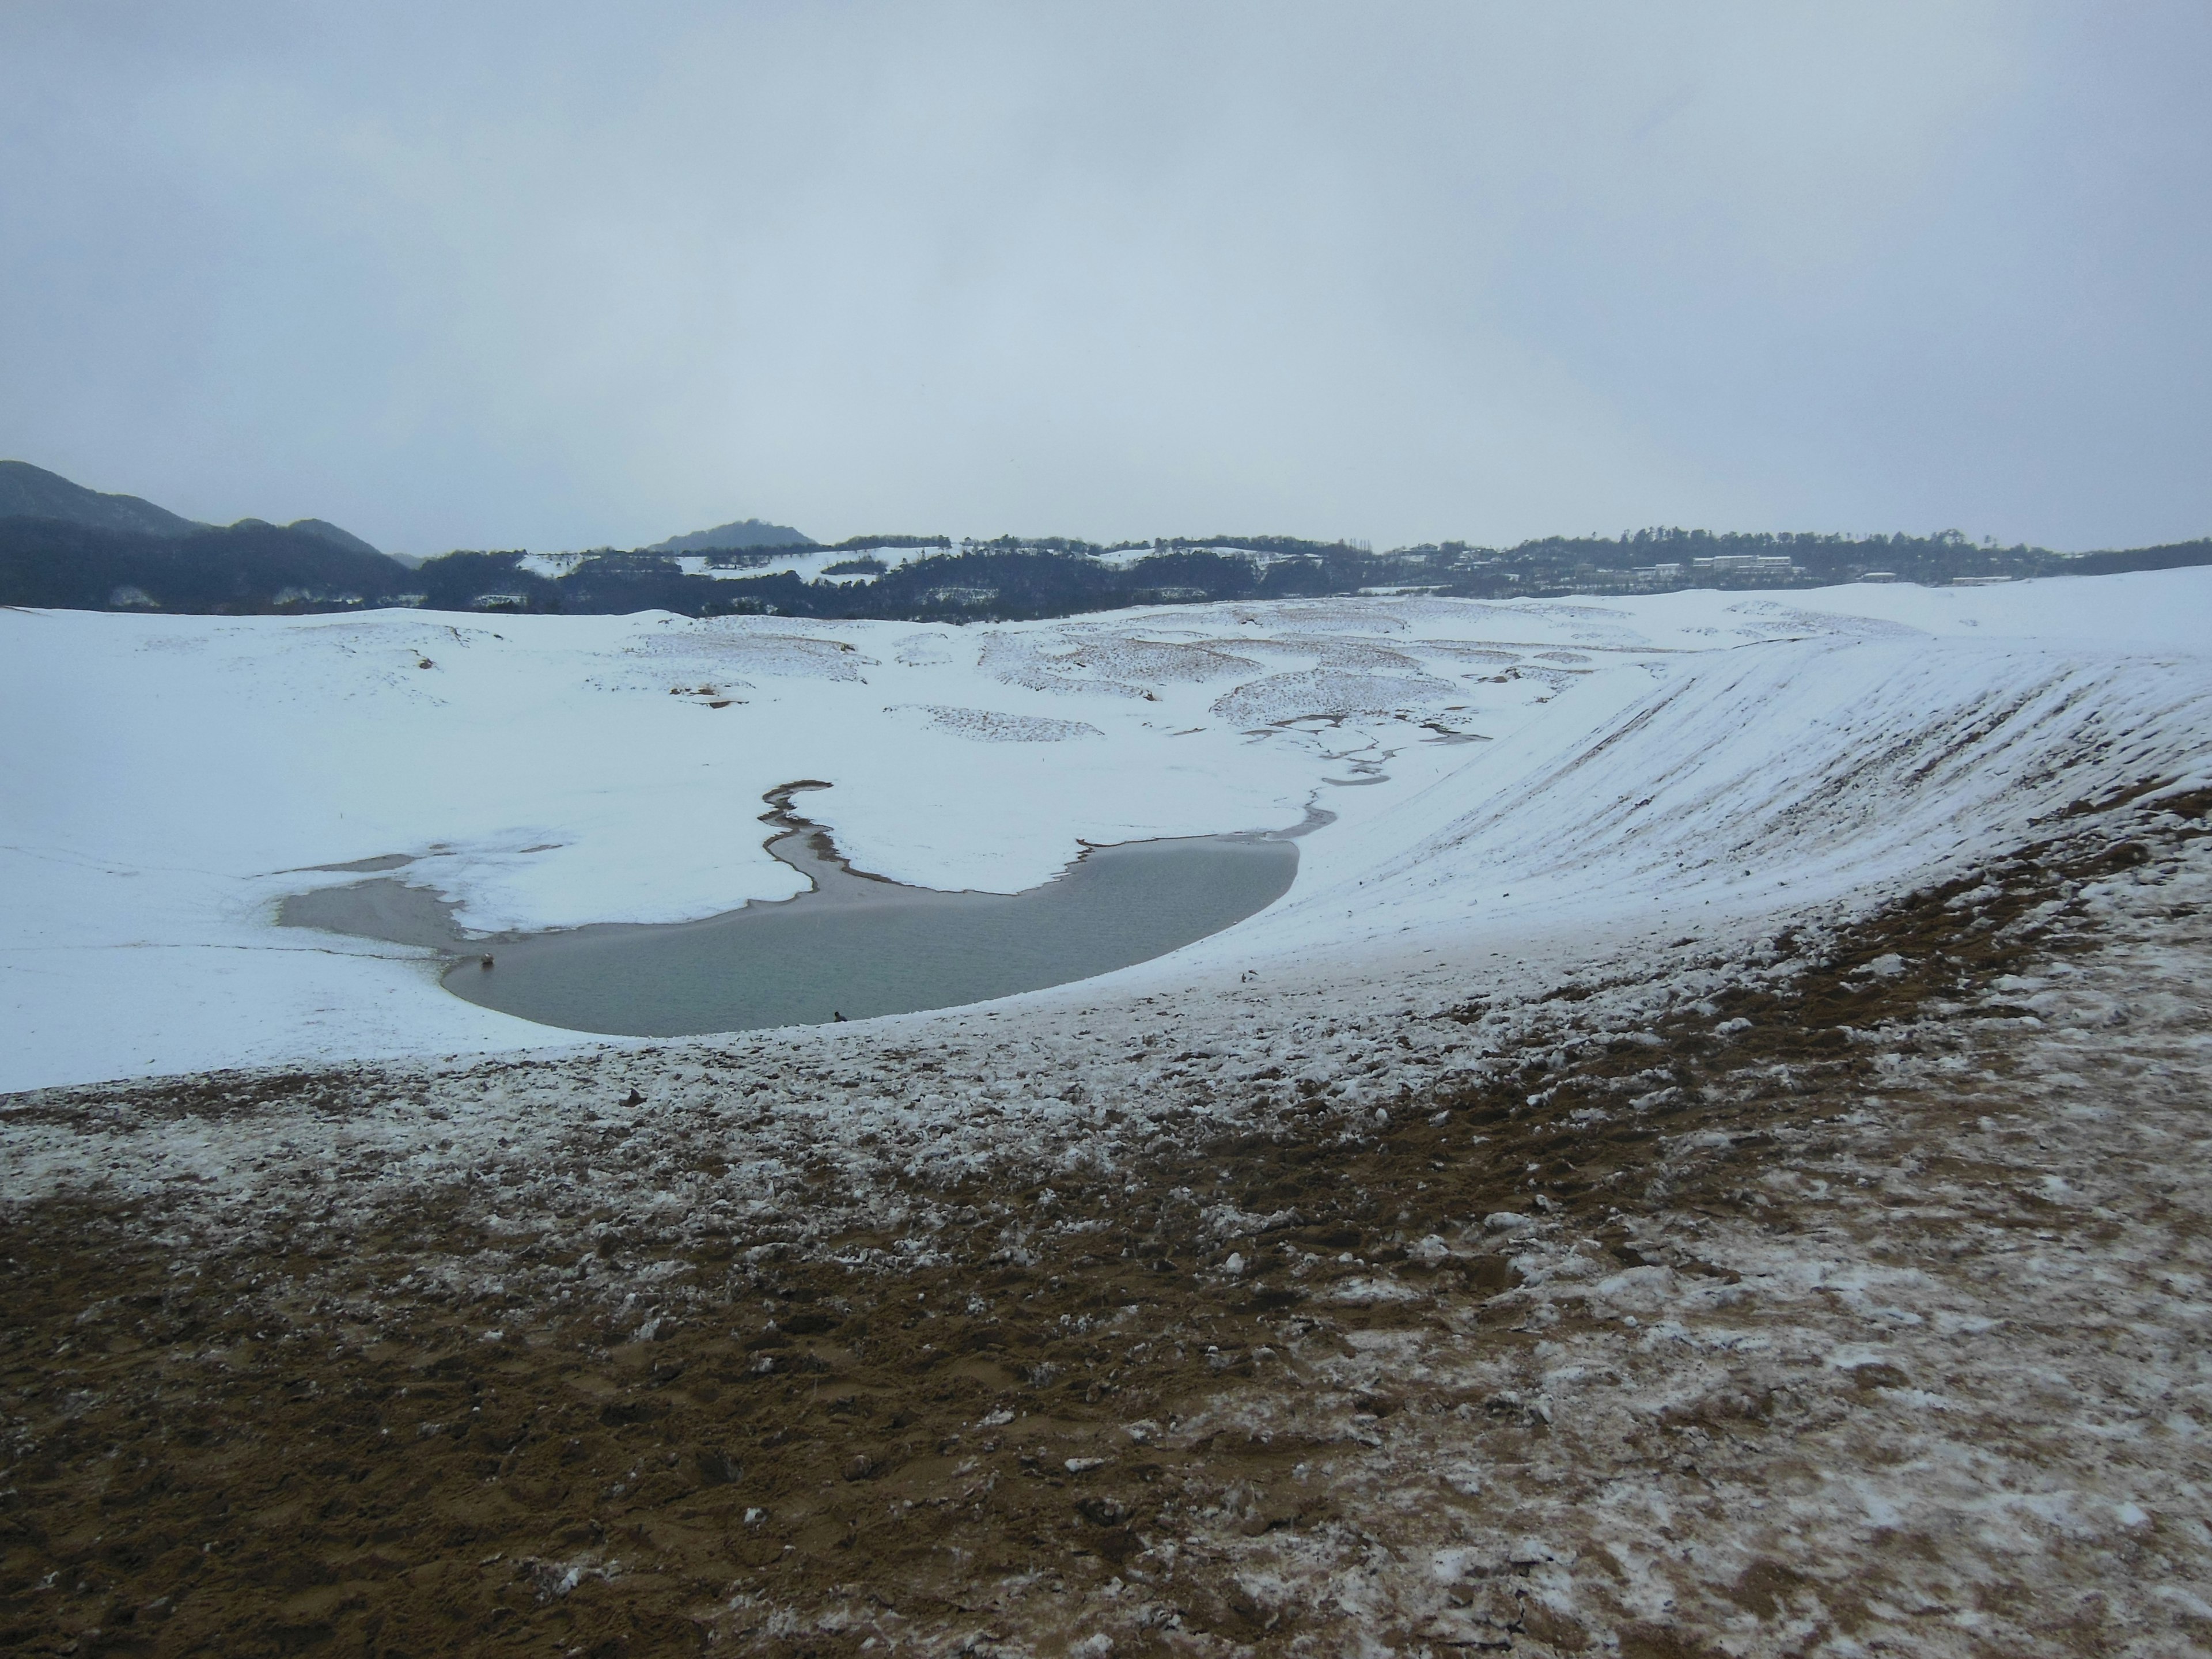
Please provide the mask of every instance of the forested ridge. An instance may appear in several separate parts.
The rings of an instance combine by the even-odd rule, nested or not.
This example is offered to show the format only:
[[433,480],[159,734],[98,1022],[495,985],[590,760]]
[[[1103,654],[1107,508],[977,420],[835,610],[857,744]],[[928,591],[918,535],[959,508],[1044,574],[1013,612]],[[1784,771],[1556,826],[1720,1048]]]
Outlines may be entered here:
[[[688,615],[774,614],[808,617],[974,620],[1046,617],[1149,604],[1319,597],[1398,589],[1480,599],[1641,592],[1709,587],[1776,589],[1878,579],[1929,584],[2163,568],[2212,562],[2212,539],[2079,555],[1969,541],[1958,532],[1871,537],[1647,528],[1615,538],[1547,538],[1499,550],[1451,541],[1389,550],[1271,534],[1174,538],[1107,546],[1068,538],[1011,536],[955,543],[944,535],[888,534],[709,553],[708,574],[662,551],[603,550],[567,558],[556,575],[523,550],[455,550],[415,568],[297,529],[252,523],[155,535],[45,518],[0,518],[0,605],[243,615],[404,605],[440,610],[606,615],[658,608]],[[843,555],[812,580],[776,566],[827,553]]]
[[0,605],[69,609],[155,611],[184,614],[243,614],[302,610],[329,610],[388,603],[421,586],[410,568],[376,551],[346,546],[308,530],[252,522],[166,534],[144,534],[52,518],[0,518]]

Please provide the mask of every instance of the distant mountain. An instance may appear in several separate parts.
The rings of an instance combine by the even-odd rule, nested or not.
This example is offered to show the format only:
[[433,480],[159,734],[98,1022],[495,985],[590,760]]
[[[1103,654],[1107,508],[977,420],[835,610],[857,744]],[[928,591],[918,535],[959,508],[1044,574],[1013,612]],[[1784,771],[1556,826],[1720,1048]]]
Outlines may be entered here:
[[0,459],[0,518],[37,518],[60,520],[110,530],[155,535],[181,535],[206,527],[131,495],[98,493],[50,471],[21,461]]
[[[773,558],[759,558],[757,574],[685,574],[676,557],[647,550],[588,556],[556,578],[534,574],[520,553],[460,553],[427,562],[410,583],[434,609],[609,614],[662,610],[699,617],[770,614],[797,617],[968,621],[1065,617],[1125,606],[1349,595],[1381,589],[1473,599],[1662,592],[1702,587],[1753,591],[1807,588],[1864,579],[1942,585],[2212,564],[2212,541],[2071,556],[2031,547],[1975,546],[1959,536],[1711,535],[1703,532],[1642,532],[1624,540],[1547,538],[1508,549],[1473,548],[1456,543],[1374,552],[1361,544],[1310,541],[1279,535],[1176,538],[1112,550],[1066,538],[1005,538],[930,553],[940,537],[856,538],[840,550],[880,544],[923,553],[903,562],[854,560],[837,573],[860,580],[805,580]],[[1127,562],[1104,557],[1109,551],[1137,554]]]
[[413,571],[380,553],[349,547],[303,529],[246,520],[225,528],[190,525],[184,534],[149,535],[54,518],[0,516],[0,605],[69,609],[139,611],[189,614],[234,614],[336,610],[385,603],[422,592]]
[[790,546],[811,547],[815,544],[811,538],[792,527],[749,519],[667,539],[641,550],[660,553],[702,553],[714,550]]
[[[52,472],[18,460],[0,460],[0,520],[21,518],[52,520],[106,530],[154,536],[183,536],[210,528],[132,495],[96,492]],[[285,527],[356,553],[385,556],[366,541],[325,520],[302,518]],[[261,519],[239,520],[236,528],[276,528]]]
[[309,535],[353,552],[391,557],[364,540],[337,526],[315,517],[294,521],[285,528]]

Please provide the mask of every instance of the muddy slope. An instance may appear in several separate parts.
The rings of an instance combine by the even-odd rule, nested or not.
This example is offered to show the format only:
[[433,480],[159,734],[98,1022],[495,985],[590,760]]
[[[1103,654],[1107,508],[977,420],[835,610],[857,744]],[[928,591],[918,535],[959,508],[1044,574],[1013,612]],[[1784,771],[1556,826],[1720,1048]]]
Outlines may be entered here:
[[[1063,1041],[1128,1045],[1120,1091],[1070,1084],[1050,1127],[987,1106],[957,1135],[932,1117],[805,1111],[825,1090],[799,1051],[702,1049],[433,1070],[236,1076],[14,1097],[1,1382],[9,1435],[0,1487],[0,1646],[48,1653],[2175,1653],[2212,1639],[2212,1540],[2202,1522],[2208,1048],[2205,799],[2160,793],[2087,805],[2036,845],[1861,916],[1816,919],[1741,951],[1688,939],[1652,963],[1599,963],[1508,1007],[1444,998],[1344,1023],[1328,1063],[1206,1070],[1205,1037],[1093,1024]],[[946,1076],[962,1062],[920,1045],[873,1054],[872,1079]],[[201,1144],[231,1148],[220,1172],[142,1171]],[[1255,1003],[1288,1059],[1298,1008]]]

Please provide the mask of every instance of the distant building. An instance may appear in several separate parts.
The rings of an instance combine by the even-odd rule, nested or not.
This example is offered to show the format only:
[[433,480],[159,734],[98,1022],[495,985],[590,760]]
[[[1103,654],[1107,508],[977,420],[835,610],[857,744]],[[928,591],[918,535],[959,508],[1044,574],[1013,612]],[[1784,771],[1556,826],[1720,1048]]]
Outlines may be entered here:
[[507,592],[481,593],[470,601],[471,610],[487,611],[527,611],[530,602],[527,594]]
[[1737,572],[1768,574],[1795,574],[1796,567],[1789,556],[1735,555],[1720,555],[1692,558],[1692,564],[1696,568],[1717,573]]

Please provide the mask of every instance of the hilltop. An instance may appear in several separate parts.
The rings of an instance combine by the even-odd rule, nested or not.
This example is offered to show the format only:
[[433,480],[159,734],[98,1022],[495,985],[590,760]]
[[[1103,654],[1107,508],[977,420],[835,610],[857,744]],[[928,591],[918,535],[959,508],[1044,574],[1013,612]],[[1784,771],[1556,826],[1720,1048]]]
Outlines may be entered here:
[[332,523],[312,517],[280,526],[253,517],[222,527],[192,521],[136,496],[98,493],[27,463],[0,460],[0,605],[76,609],[233,614],[327,609],[420,599],[419,592],[410,594],[409,567]]
[[805,533],[789,526],[773,524],[756,519],[748,519],[670,538],[641,550],[665,553],[704,552],[767,547],[811,547],[815,544]]

